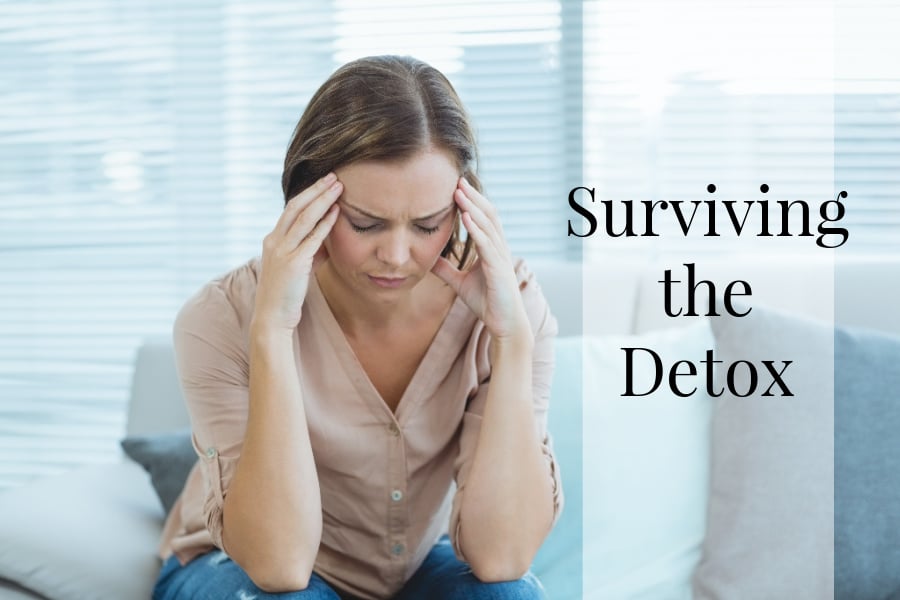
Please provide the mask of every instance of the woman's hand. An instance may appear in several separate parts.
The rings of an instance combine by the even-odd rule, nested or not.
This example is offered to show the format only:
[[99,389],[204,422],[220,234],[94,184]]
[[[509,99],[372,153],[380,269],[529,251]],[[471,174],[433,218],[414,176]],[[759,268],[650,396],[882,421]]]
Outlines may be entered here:
[[253,327],[262,327],[270,331],[292,332],[299,322],[310,276],[318,264],[328,256],[323,243],[335,223],[340,209],[336,202],[343,188],[336,175],[330,173],[294,197],[290,199],[274,228],[264,239],[260,270],[253,319]]
[[460,271],[441,256],[431,270],[440,278],[450,285],[471,309],[483,322],[495,340],[502,341],[519,336],[531,339],[531,330],[522,300],[510,252],[506,243],[495,207],[462,176],[454,193],[454,199],[462,214],[462,221],[468,233],[473,239],[478,252],[478,259],[469,271]]

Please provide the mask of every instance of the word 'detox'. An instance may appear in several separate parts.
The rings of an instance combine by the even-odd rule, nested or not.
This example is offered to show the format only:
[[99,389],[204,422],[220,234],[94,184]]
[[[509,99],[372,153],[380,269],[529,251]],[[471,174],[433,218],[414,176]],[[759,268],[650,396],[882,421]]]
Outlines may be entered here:
[[[701,377],[697,364],[689,360],[678,360],[669,367],[667,381],[669,387],[674,394],[681,397],[689,397],[697,391],[697,377],[701,378],[700,384],[706,386],[706,393],[713,397],[722,396],[726,391],[733,396],[746,397],[754,394],[765,386],[762,396],[775,396],[777,391],[782,396],[794,396],[782,377],[792,361],[778,361],[782,365],[777,368],[773,360],[763,360],[759,364],[746,360],[738,360],[728,365],[717,389],[715,371],[717,365],[724,365],[723,361],[714,359],[714,350],[708,348],[705,360],[699,361],[705,372]],[[666,371],[661,357],[652,349],[640,347],[622,348],[626,356],[626,371],[625,392],[621,395],[627,397],[647,396],[655,392],[661,385]],[[653,381],[635,381],[635,364],[637,360],[652,360]]]

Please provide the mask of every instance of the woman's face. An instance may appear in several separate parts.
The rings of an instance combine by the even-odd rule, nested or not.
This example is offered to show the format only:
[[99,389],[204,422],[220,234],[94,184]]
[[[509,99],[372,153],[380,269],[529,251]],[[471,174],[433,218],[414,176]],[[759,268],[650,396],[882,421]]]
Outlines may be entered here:
[[449,154],[433,149],[418,154],[404,162],[363,161],[337,169],[336,174],[345,187],[340,200],[341,214],[325,242],[332,270],[353,290],[365,296],[396,296],[411,289],[428,274],[451,236],[456,216],[456,207],[453,196],[460,175]]

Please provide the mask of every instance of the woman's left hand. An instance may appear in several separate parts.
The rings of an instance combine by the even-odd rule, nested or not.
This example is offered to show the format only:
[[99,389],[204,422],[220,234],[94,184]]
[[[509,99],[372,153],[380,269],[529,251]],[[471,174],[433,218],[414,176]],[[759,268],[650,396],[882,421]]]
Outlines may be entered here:
[[472,237],[478,252],[478,257],[470,270],[460,271],[445,258],[439,257],[432,270],[437,276],[450,285],[476,315],[482,320],[493,338],[500,341],[518,336],[531,336],[530,327],[520,292],[512,260],[495,207],[462,176],[454,193],[454,199],[462,214],[462,221],[468,233]]

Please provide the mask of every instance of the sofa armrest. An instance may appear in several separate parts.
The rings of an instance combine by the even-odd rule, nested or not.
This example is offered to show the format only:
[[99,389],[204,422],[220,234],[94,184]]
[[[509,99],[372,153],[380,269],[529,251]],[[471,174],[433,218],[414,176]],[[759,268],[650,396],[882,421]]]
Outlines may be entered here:
[[0,580],[8,580],[49,599],[71,600],[116,598],[124,600],[149,598],[160,566],[156,553],[164,516],[145,471],[129,460],[111,464],[93,465],[36,481],[0,494]]

